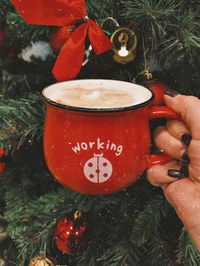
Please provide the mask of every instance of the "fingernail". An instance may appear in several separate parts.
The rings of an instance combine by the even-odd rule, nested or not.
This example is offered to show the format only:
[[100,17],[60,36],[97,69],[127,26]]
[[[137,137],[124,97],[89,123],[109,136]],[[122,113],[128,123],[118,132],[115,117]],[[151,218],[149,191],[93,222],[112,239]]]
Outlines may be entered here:
[[168,176],[176,178],[179,178],[181,175],[179,170],[177,170],[169,169],[168,172]]
[[183,134],[181,138],[185,145],[186,144],[188,147],[192,139],[192,136],[186,133],[184,134]]
[[181,179],[181,178],[188,177],[189,177],[188,167],[186,166],[182,166],[179,170],[169,169],[168,172],[168,176]]
[[176,91],[170,88],[167,88],[165,92],[165,94],[171,97],[175,97],[176,96],[180,94]]
[[181,155],[182,159],[189,163],[190,161],[190,159],[187,153],[187,150],[183,150],[182,152],[181,150]]

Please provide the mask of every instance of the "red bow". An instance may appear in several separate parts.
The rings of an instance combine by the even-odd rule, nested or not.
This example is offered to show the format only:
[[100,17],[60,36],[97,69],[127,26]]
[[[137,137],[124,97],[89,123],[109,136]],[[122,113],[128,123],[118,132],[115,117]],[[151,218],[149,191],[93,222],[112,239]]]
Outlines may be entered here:
[[[111,41],[107,37],[99,26],[95,22],[88,18],[85,23],[80,26],[68,37],[59,54],[53,69],[53,73],[58,81],[62,81],[72,79],[78,74],[81,68],[84,57],[85,45],[85,40],[87,33],[91,43],[92,47],[97,54],[100,54],[110,49],[111,49],[112,45]],[[28,24],[34,24],[54,26],[62,26],[74,24],[78,21],[83,20],[86,16],[86,6],[84,0],[10,0],[24,19]]]

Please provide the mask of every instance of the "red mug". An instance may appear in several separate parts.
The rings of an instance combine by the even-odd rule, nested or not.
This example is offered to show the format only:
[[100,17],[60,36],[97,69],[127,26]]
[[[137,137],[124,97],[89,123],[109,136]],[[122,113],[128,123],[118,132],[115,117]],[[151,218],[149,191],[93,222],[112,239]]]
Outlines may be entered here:
[[[53,176],[64,186],[80,193],[91,194],[107,194],[119,191],[129,186],[138,179],[147,168],[155,164],[163,164],[171,159],[163,154],[155,155],[150,154],[150,133],[149,120],[162,117],[168,118],[179,119],[178,115],[165,106],[150,106],[154,98],[153,92],[145,87],[128,82],[112,80],[84,79],[86,80],[76,80],[57,83],[45,88],[42,92],[42,96],[46,104],[46,115],[44,129],[44,153],[46,162],[49,169]],[[119,100],[128,92],[132,96],[124,97],[133,102],[121,106],[120,102],[113,106],[95,106],[96,97],[95,93],[100,95],[102,90],[106,90],[110,98],[110,90],[119,96]],[[64,103],[62,99],[73,98],[65,95],[73,89],[79,91],[81,88],[86,89],[88,99],[86,99],[88,106],[71,103]]]

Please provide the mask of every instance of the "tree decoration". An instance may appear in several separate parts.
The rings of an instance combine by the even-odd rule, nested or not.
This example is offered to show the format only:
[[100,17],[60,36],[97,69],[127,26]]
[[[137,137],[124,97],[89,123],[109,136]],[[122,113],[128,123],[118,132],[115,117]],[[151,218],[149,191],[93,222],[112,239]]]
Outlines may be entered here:
[[54,262],[48,258],[36,257],[32,259],[31,260],[29,264],[29,266],[55,266]]
[[5,56],[7,54],[8,48],[8,39],[4,31],[2,30],[0,30],[0,57]]
[[50,36],[50,45],[52,49],[55,53],[59,53],[62,47],[67,39],[71,34],[74,28],[74,26],[70,25],[65,25],[67,26],[60,27],[52,30]]
[[5,165],[6,157],[4,154],[5,152],[3,148],[0,148],[0,173],[2,173],[4,171],[6,164]]
[[125,64],[131,61],[133,61],[136,55],[137,37],[136,39],[135,33],[131,30],[127,28],[119,28],[112,34],[111,39],[111,40],[113,44],[114,55],[113,58],[116,62],[120,63]]
[[87,34],[93,49],[98,55],[112,48],[112,44],[109,39],[104,33],[99,25],[97,25],[94,21],[87,17],[86,10],[86,6],[84,0],[78,0],[74,1],[68,0],[58,0],[60,1],[52,0],[47,1],[43,0],[36,0],[31,2],[28,0],[11,0],[11,1],[15,7],[28,24],[34,24],[54,26],[61,26],[72,25],[78,22],[82,22],[67,39],[61,49],[53,68],[53,74],[58,81],[62,81],[72,79],[78,74],[81,68],[84,57],[85,45],[85,41]]
[[79,252],[86,243],[84,239],[86,228],[86,224],[84,216],[80,211],[76,211],[73,215],[69,215],[68,217],[61,218],[58,222],[56,227],[54,237],[55,235],[56,244],[59,250],[60,250],[68,254],[74,254]]

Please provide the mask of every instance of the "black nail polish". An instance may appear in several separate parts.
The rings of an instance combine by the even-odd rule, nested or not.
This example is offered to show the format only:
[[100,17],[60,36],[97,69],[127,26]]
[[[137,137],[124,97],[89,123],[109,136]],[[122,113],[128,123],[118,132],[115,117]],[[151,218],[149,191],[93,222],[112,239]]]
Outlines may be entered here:
[[188,147],[192,139],[192,136],[186,133],[184,134],[183,134],[181,138],[185,145],[186,144]]
[[188,177],[189,177],[188,167],[186,166],[182,166],[179,170],[169,169],[168,172],[168,176],[181,179],[181,178]]
[[180,178],[181,176],[180,171],[179,170],[169,169],[168,172],[168,176],[176,178]]
[[171,97],[175,97],[176,96],[180,94],[176,91],[170,88],[167,88],[165,92],[165,94]]
[[182,166],[181,166],[180,170],[179,170],[181,174],[182,177],[189,177],[189,175],[188,166],[184,165]]
[[183,160],[184,160],[189,163],[190,161],[190,159],[187,153],[187,150],[185,150],[182,155]]

